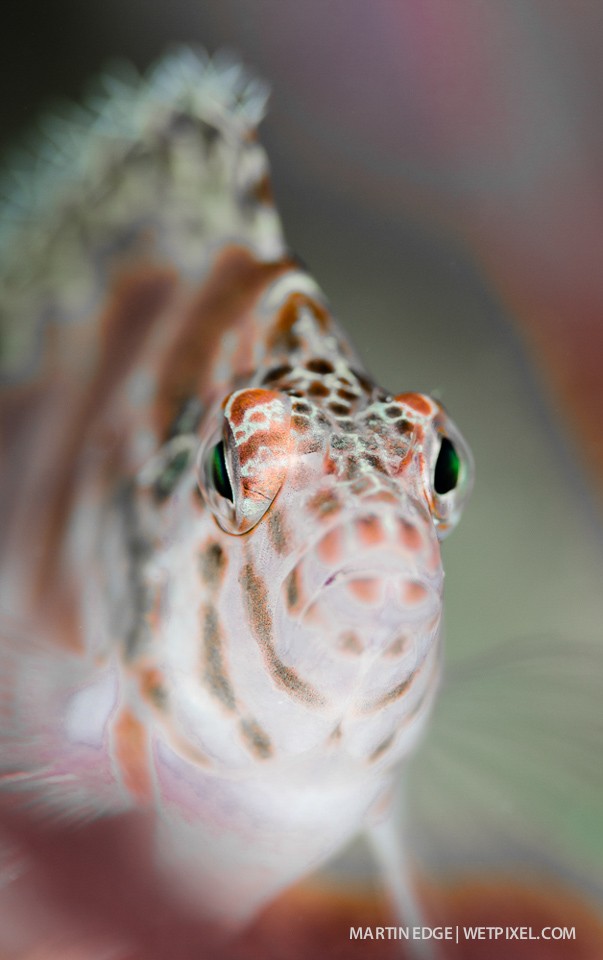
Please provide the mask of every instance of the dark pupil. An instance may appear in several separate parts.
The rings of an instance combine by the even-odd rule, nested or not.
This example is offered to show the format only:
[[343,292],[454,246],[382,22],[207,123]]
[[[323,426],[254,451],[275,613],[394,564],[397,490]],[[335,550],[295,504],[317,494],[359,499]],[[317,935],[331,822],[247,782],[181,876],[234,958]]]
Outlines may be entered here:
[[460,461],[455,447],[447,437],[442,437],[441,444],[435,468],[434,483],[435,490],[437,494],[442,495],[454,489],[458,482],[460,470]]
[[211,457],[211,478],[215,489],[221,496],[230,501],[234,502],[233,492],[227,470],[225,458],[224,444],[221,440],[213,449]]

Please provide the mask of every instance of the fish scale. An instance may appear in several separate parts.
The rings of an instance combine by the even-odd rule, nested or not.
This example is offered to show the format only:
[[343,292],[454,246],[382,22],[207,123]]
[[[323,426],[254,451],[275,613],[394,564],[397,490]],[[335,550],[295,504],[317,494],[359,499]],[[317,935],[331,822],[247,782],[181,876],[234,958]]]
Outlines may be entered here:
[[438,688],[443,574],[438,541],[456,525],[472,485],[472,460],[467,444],[439,402],[419,393],[388,394],[368,377],[316,283],[287,251],[269,188],[267,160],[256,136],[265,90],[235,64],[184,52],[165,60],[149,78],[108,93],[91,127],[78,140],[81,154],[14,229],[3,280],[8,352],[3,404],[5,474],[2,488],[10,504],[1,550],[2,609],[27,638],[19,647],[7,636],[2,656],[20,682],[4,696],[8,726],[0,751],[7,787],[27,789],[43,810],[73,817],[142,808],[154,814],[157,867],[196,912],[230,926],[246,921],[282,889],[328,859],[383,809],[402,762],[421,739]]

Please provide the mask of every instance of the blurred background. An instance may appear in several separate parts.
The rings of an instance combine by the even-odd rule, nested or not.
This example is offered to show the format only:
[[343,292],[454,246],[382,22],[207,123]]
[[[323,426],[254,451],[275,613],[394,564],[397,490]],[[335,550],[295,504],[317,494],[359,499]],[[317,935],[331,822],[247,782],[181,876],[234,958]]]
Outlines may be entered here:
[[[446,639],[451,672],[505,644],[512,655],[522,644],[572,648],[586,642],[601,651],[594,672],[602,665],[603,481],[603,121],[601,116],[603,5],[594,0],[343,0],[52,0],[43,4],[12,0],[4,6],[0,37],[1,135],[7,145],[58,97],[85,98],[87,81],[112,59],[125,57],[143,70],[175,43],[231,48],[271,84],[273,94],[261,135],[271,158],[276,197],[290,245],[308,264],[377,380],[394,392],[419,389],[442,399],[473,448],[477,467],[476,490],[461,526],[444,546],[447,581]],[[566,877],[594,897],[602,887],[603,822],[591,794],[572,807],[574,774],[569,772],[570,796],[551,827],[577,855]],[[558,737],[574,721],[561,710]],[[538,688],[538,668],[520,681]],[[588,702],[594,730],[601,717]]]

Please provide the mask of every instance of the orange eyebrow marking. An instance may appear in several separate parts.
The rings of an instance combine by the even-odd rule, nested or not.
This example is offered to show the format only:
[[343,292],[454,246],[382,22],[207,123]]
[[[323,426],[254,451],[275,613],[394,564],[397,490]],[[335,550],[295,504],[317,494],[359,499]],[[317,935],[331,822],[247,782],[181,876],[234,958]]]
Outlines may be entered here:
[[255,388],[242,390],[232,401],[229,406],[227,397],[226,404],[228,407],[228,418],[234,427],[239,426],[244,420],[246,413],[255,407],[264,405],[274,400],[278,400],[282,402],[282,396],[279,392],[267,390],[263,388]]
[[394,399],[397,403],[403,403],[408,406],[421,415],[428,416],[432,415],[436,412],[434,406],[429,399],[417,393],[398,394]]
[[124,784],[137,800],[147,803],[152,797],[152,783],[149,766],[149,741],[147,729],[141,722],[128,708],[123,708],[114,726],[115,750],[115,757],[121,772]]
[[257,430],[246,440],[238,444],[237,450],[240,463],[243,465],[249,460],[254,458],[261,447],[267,448],[269,452],[265,456],[275,457],[282,453],[284,453],[289,445],[289,432],[287,428],[282,428],[278,425],[274,424],[267,430]]

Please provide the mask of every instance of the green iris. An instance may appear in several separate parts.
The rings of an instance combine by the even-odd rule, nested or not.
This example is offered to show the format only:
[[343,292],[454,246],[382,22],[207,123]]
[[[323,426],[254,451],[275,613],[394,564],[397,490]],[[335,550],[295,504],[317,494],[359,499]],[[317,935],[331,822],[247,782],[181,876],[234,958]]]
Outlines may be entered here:
[[460,459],[455,447],[447,437],[442,437],[438,456],[435,467],[434,482],[434,487],[437,494],[441,495],[445,494],[454,489],[458,483],[460,472]]
[[234,503],[233,491],[228,474],[225,457],[224,443],[221,440],[212,450],[210,463],[211,477],[215,490],[224,498]]

